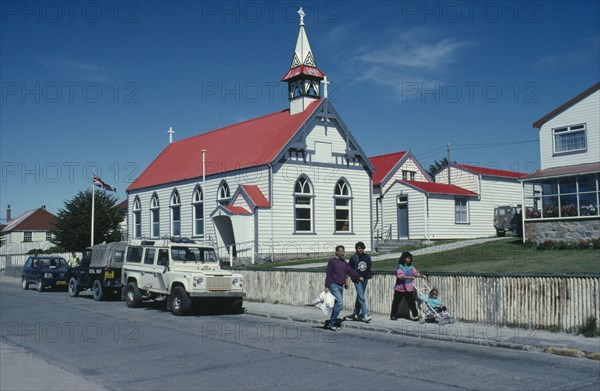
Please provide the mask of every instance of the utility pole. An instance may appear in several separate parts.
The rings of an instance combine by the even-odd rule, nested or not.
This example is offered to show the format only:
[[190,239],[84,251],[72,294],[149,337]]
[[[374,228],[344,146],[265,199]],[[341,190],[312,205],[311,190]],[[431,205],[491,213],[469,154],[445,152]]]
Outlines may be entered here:
[[450,156],[450,143],[447,143],[447,153],[448,171],[448,184],[451,184],[451,172],[450,161],[451,163]]

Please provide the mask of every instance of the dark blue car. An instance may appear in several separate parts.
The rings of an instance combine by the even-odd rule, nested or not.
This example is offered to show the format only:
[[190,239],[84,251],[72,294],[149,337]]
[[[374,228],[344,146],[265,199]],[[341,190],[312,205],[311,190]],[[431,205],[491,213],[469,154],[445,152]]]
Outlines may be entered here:
[[23,289],[28,289],[29,284],[34,284],[40,293],[47,288],[67,287],[67,282],[70,269],[66,260],[62,257],[44,256],[32,256],[27,259],[22,271],[22,285]]

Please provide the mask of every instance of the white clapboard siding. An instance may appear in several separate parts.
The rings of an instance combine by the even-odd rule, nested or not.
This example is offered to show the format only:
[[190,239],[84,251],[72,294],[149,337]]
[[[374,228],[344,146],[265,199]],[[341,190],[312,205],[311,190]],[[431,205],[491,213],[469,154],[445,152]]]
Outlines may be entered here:
[[[579,164],[600,162],[600,89],[596,92],[577,103],[543,124],[540,130],[540,139],[541,169]],[[560,127],[575,125],[586,124],[587,150],[581,153],[575,153],[554,155],[553,150],[553,138],[552,129]]]

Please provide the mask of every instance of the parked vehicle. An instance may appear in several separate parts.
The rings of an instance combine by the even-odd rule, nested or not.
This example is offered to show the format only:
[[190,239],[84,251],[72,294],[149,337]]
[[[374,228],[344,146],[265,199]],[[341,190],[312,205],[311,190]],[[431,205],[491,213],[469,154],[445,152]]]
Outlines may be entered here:
[[123,280],[126,286],[122,292],[129,308],[139,307],[144,299],[166,300],[167,310],[171,310],[174,315],[186,315],[191,311],[193,301],[202,301],[206,303],[226,305],[233,312],[243,312],[243,275],[220,269],[218,258],[214,248],[198,244],[191,240],[179,239],[162,239],[158,240],[147,240],[130,243],[127,247],[125,261],[123,265]]
[[22,285],[23,289],[28,289],[29,284],[35,284],[37,290],[41,292],[48,288],[67,287],[67,278],[69,271],[69,267],[67,262],[63,257],[47,256],[30,256],[26,261],[22,270]]
[[494,208],[494,218],[493,223],[497,233],[497,236],[500,237],[505,236],[506,232],[509,231],[516,235],[518,228],[518,224],[520,224],[520,219],[517,218],[521,211],[521,205],[514,206],[507,205]]
[[126,242],[112,242],[114,243],[101,244],[90,247],[85,250],[80,264],[72,269],[69,278],[68,289],[70,297],[77,297],[82,290],[90,289],[94,300],[99,301],[104,299],[108,296],[116,296],[120,295],[122,286],[121,280],[122,268],[126,246]]

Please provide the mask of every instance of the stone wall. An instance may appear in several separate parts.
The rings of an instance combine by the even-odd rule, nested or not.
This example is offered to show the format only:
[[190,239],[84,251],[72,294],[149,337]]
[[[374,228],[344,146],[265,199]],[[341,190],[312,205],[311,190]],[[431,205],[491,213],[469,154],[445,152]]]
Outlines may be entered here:
[[600,238],[600,218],[591,219],[587,218],[585,219],[564,219],[525,221],[525,239],[539,243],[549,240],[554,241],[564,240],[568,242],[572,242],[585,239]]

